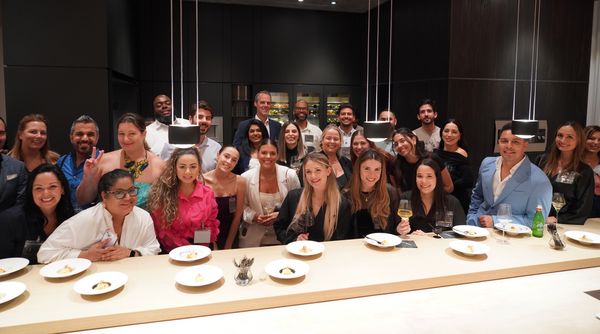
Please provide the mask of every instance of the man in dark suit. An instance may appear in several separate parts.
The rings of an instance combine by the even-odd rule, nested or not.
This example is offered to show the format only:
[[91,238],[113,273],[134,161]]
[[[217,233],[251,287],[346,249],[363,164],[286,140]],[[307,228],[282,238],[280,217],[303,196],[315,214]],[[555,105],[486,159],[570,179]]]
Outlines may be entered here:
[[[271,96],[269,92],[264,90],[259,92],[255,95],[254,104],[256,111],[255,118],[265,124],[269,134],[269,138],[276,140],[278,139],[281,128],[281,124],[273,119],[269,119],[268,117],[271,106]],[[239,148],[246,135],[247,130],[250,119],[241,121],[234,136],[233,145]]]
[[4,154],[0,154],[0,212],[1,212],[17,204],[23,204],[25,197],[25,193],[27,182],[27,172],[22,162]]

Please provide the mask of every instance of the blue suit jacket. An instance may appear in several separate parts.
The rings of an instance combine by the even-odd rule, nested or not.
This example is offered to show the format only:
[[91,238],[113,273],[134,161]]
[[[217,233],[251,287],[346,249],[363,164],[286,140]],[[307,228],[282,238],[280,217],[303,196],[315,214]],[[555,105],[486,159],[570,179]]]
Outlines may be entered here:
[[527,157],[507,182],[502,192],[496,201],[494,201],[493,189],[493,178],[496,171],[496,160],[502,157],[488,157],[483,160],[480,167],[477,181],[472,193],[471,202],[467,217],[467,225],[479,225],[479,217],[482,215],[491,215],[496,223],[496,214],[499,204],[504,203],[510,204],[513,217],[513,222],[531,227],[533,218],[537,205],[542,205],[544,217],[547,217],[550,210],[552,194],[552,186],[547,177],[538,167],[531,163]]
[[23,204],[25,197],[25,192],[28,178],[28,174],[23,163],[7,155],[0,154],[0,211],[5,210],[17,204]]
[[[239,123],[237,130],[234,135],[233,146],[239,148],[242,142],[246,135],[247,131],[248,125],[251,119],[255,119],[253,118],[245,120]],[[273,139],[277,142],[281,128],[281,124],[274,120],[269,118],[269,138]]]

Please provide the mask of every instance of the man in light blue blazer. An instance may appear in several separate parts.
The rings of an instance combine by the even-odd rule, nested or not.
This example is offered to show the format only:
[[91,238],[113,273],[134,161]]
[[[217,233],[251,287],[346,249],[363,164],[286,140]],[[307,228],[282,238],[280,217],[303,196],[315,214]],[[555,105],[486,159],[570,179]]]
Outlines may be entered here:
[[531,162],[525,154],[529,142],[512,134],[509,123],[501,129],[501,134],[498,141],[501,157],[489,157],[484,159],[481,164],[477,182],[473,190],[466,224],[484,227],[492,227],[496,220],[496,213],[499,205],[503,203],[510,204],[514,223],[531,227],[534,214],[538,205],[542,205],[542,211],[546,219],[550,210],[552,191],[552,186],[547,177],[540,169]]

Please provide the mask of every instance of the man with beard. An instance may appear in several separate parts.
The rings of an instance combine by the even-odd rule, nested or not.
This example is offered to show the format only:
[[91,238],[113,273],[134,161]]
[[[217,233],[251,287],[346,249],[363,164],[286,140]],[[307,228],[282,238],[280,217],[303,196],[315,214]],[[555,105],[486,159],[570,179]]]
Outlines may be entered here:
[[[271,94],[267,91],[264,90],[259,92],[255,95],[254,104],[256,111],[255,118],[262,122],[267,129],[270,138],[276,141],[278,139],[281,128],[281,124],[275,120],[268,118],[271,106]],[[243,140],[246,136],[246,132],[248,131],[248,126],[250,119],[240,122],[234,136],[233,145],[239,149]]]
[[[172,104],[171,99],[162,93],[154,98],[153,102],[155,121],[146,127],[146,142],[150,148],[150,150],[164,160],[166,160],[171,156],[164,156],[161,154],[166,143],[168,143],[168,128],[172,121]],[[188,120],[180,118],[175,118],[175,124],[189,124]]]
[[351,159],[350,150],[351,152],[351,137],[353,133],[358,130],[353,126],[356,121],[356,114],[354,109],[352,105],[348,104],[343,104],[339,107],[337,115],[338,115],[339,127],[342,133],[341,155],[347,158],[347,159]]
[[[99,130],[97,124],[94,119],[87,115],[82,115],[75,120],[72,124],[70,134],[70,141],[73,147],[73,152],[61,156],[57,162],[57,166],[61,169],[69,184],[71,201],[76,213],[96,203],[94,203],[82,206],[77,202],[76,191],[83,177],[83,169],[86,159],[90,158],[93,150],[97,143],[99,138]],[[96,155],[101,154],[99,150]]]
[[498,222],[497,210],[501,203],[510,204],[512,213],[512,222],[518,224],[531,227],[534,214],[538,205],[542,206],[543,214],[546,218],[550,210],[552,194],[552,185],[544,172],[531,162],[525,154],[528,145],[527,141],[512,134],[510,122],[502,127],[498,143],[501,157],[488,157],[483,160],[480,167],[477,181],[472,193],[471,201],[467,216],[467,224],[485,227],[491,227]]
[[312,124],[307,120],[308,114],[308,105],[306,101],[302,100],[298,100],[295,105],[294,110],[295,122],[299,127],[301,131],[303,142],[307,149],[308,153],[316,150],[316,148],[320,146],[320,139],[322,132],[320,128]]
[[418,138],[420,140],[424,142],[425,148],[428,152],[433,152],[433,150],[438,148],[441,140],[440,133],[440,128],[436,126],[434,122],[438,115],[436,110],[435,101],[427,98],[422,100],[418,107],[417,119],[421,122],[422,126],[412,131]]

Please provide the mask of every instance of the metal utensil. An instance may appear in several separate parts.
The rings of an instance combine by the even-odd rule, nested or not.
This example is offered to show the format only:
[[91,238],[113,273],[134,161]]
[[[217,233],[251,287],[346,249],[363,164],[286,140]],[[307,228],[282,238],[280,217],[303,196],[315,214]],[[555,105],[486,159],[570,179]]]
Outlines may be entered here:
[[383,242],[368,236],[365,236],[365,238],[376,242],[381,245],[383,245]]
[[552,235],[552,239],[549,240],[549,245],[553,248],[559,250],[564,249],[565,245],[562,240],[561,240],[557,230],[556,224],[549,224],[547,225],[547,229]]

